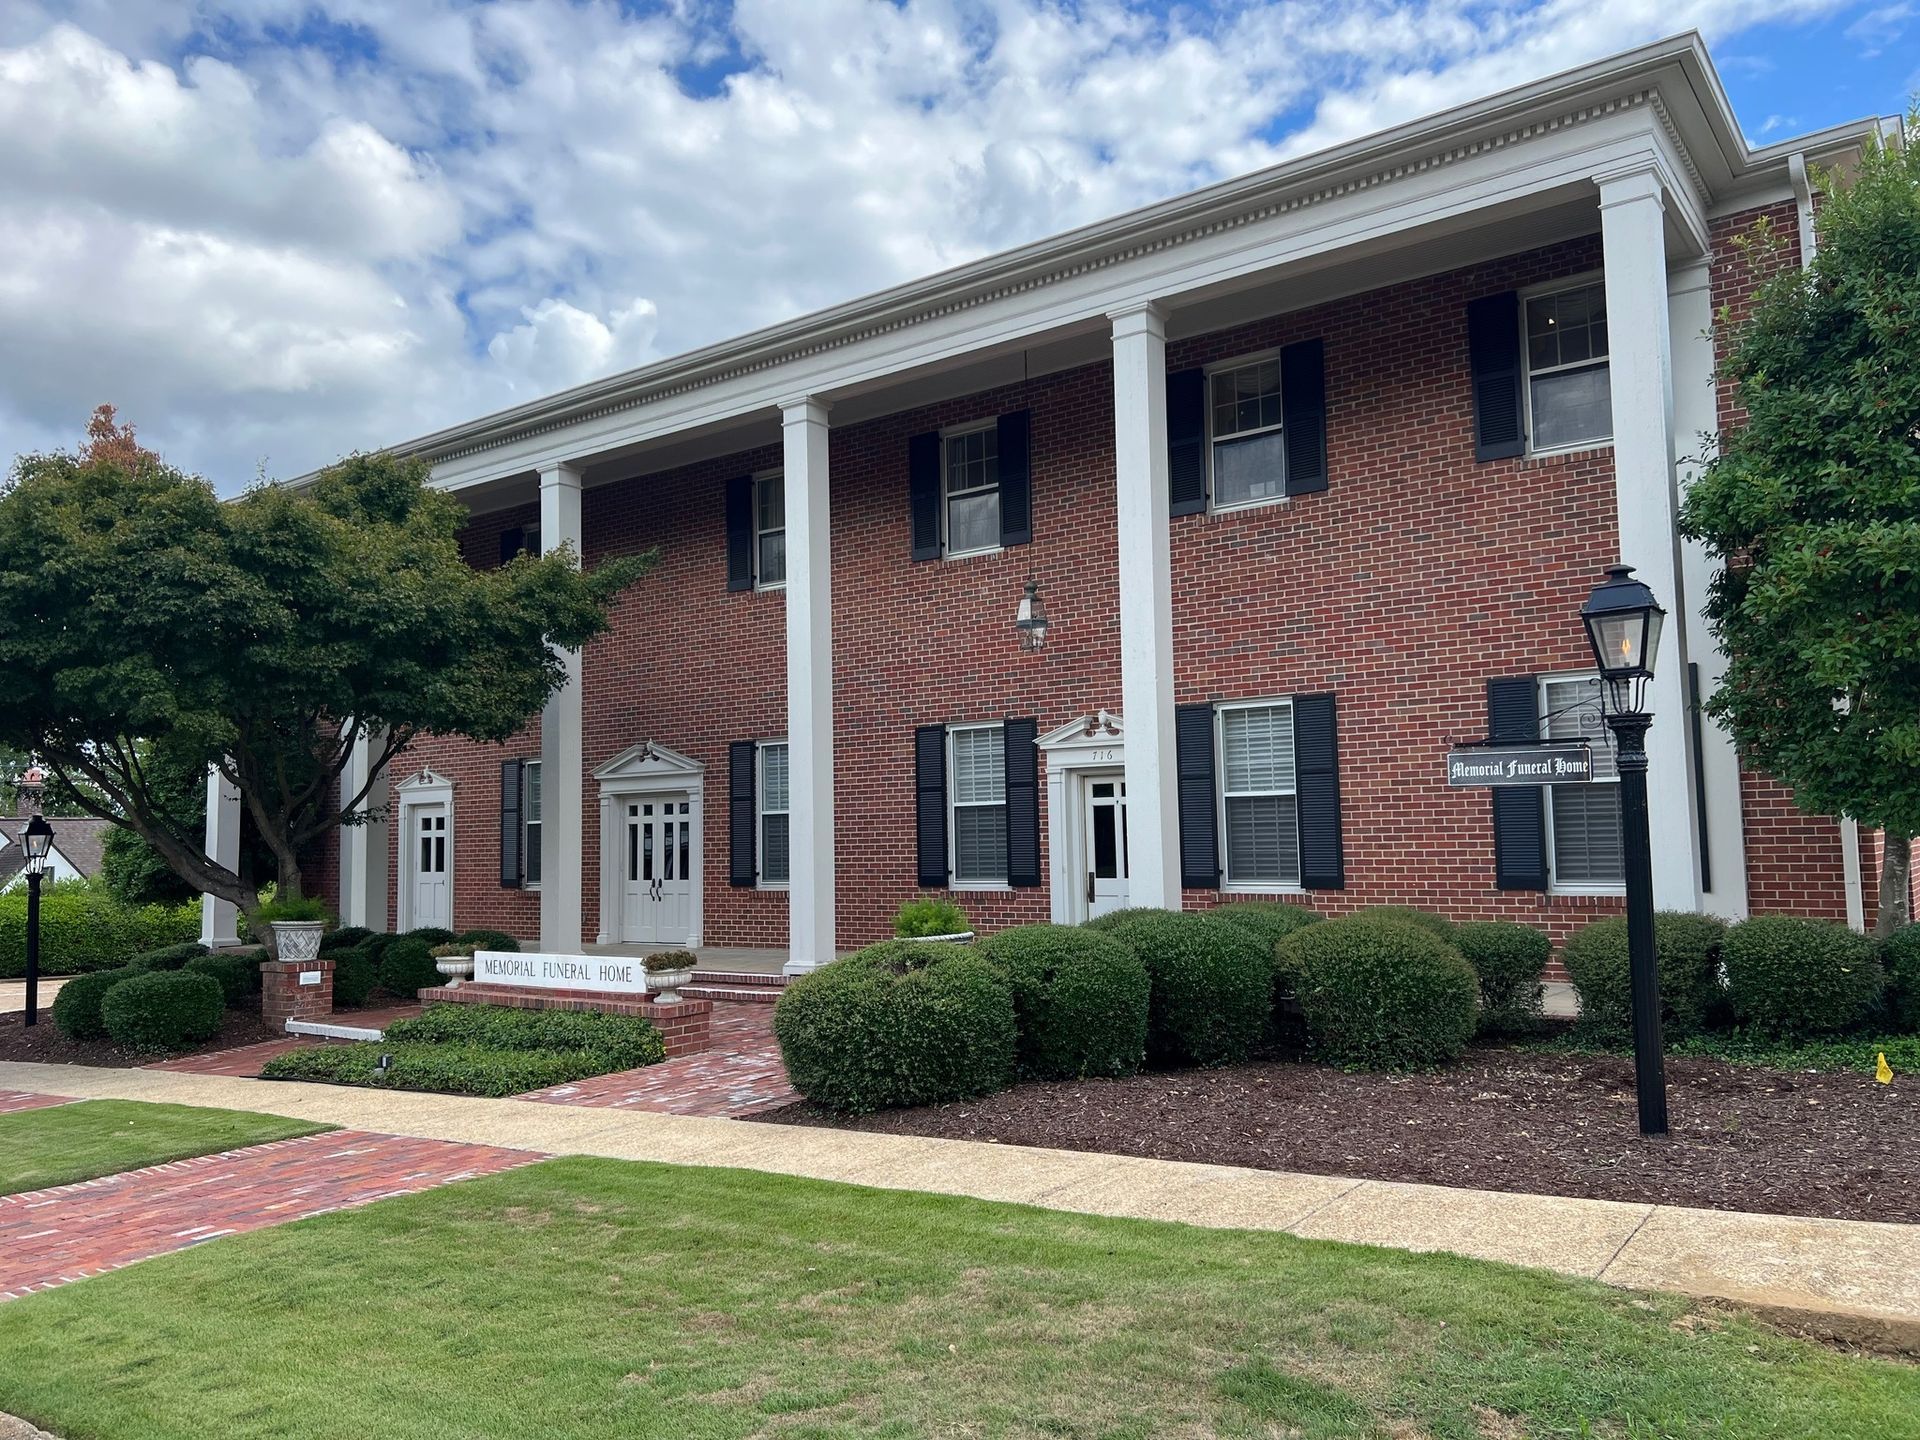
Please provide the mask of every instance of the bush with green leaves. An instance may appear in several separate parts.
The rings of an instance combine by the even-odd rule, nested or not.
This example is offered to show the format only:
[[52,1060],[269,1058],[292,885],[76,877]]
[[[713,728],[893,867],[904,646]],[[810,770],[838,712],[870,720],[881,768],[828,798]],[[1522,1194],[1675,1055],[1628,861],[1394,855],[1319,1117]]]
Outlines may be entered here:
[[790,1076],[799,1094],[827,1108],[852,1113],[976,1097],[1007,1087],[1015,1076],[1016,1028],[1011,988],[998,969],[968,946],[894,941],[871,946],[797,979],[784,990],[775,1006],[774,1029]]
[[331,952],[329,957],[334,961],[333,998],[335,1006],[341,1008],[358,1008],[367,1004],[378,982],[378,969],[363,946]]
[[1881,957],[1886,977],[1885,1008],[1889,1022],[1899,1031],[1920,1034],[1920,922],[1898,928],[1882,942]]
[[1204,911],[1182,912],[1138,908],[1116,911],[1091,922],[1091,928],[1109,935],[1138,955],[1150,978],[1147,1060],[1155,1067],[1231,1064],[1245,1059],[1266,1029],[1272,1009],[1275,966],[1273,947],[1246,927]]
[[[40,974],[50,976],[67,976],[124,966],[135,956],[195,940],[201,927],[199,904],[126,906],[103,885],[85,881],[67,881],[43,887],[40,911]],[[25,972],[27,892],[22,884],[0,894],[0,979],[21,978]]]
[[139,972],[109,989],[101,1006],[106,1032],[115,1042],[142,1053],[181,1049],[214,1037],[223,1023],[226,1001],[220,983],[210,975],[187,972]]
[[371,929],[360,926],[343,926],[324,933],[319,950],[324,954],[357,948],[373,936]]
[[409,934],[398,938],[384,947],[377,971],[380,988],[398,998],[411,1001],[422,988],[444,984],[444,978],[437,969],[432,945],[425,939]]
[[1870,1020],[1881,1003],[1885,980],[1875,942],[1840,923],[1786,916],[1758,916],[1739,922],[1728,931],[1721,952],[1734,1017],[1743,1025],[1774,1036],[1813,1036],[1846,1033]]
[[322,898],[315,896],[281,898],[277,897],[261,906],[255,916],[250,919],[249,924],[264,927],[274,923],[313,922],[331,923],[336,919]]
[[1024,1076],[1049,1080],[1133,1074],[1144,1062],[1150,986],[1144,965],[1130,949],[1108,936],[1080,927],[1035,923],[998,932],[977,946],[977,952],[1000,971],[1011,987],[1016,1025],[1018,1070]]
[[430,1006],[417,1017],[396,1021],[384,1029],[384,1038],[400,1045],[450,1044],[497,1050],[542,1051],[591,1050],[606,1059],[610,1070],[633,1069],[665,1060],[665,1044],[657,1028],[647,1018],[592,1011],[535,1010],[469,1003],[443,1003]]
[[1453,944],[1456,925],[1446,918],[1413,906],[1399,905],[1377,905],[1360,908],[1353,917],[1414,925],[1425,929],[1446,943]]
[[106,1034],[102,1005],[109,991],[138,972],[127,968],[91,972],[68,980],[56,995],[52,1005],[52,1018],[57,1028],[70,1039],[87,1040],[103,1038]]
[[[1720,979],[1721,949],[1727,935],[1726,923],[1717,917],[1685,912],[1658,912],[1655,917],[1655,947],[1661,987],[1663,1033],[1674,1040],[1697,1034],[1720,1024],[1726,1009],[1726,995]],[[1592,923],[1573,933],[1562,946],[1562,958],[1580,999],[1580,1030],[1597,1039],[1621,1039],[1632,1032],[1631,972],[1626,918],[1618,916]]]
[[127,961],[127,967],[136,971],[161,970],[169,971],[182,969],[193,959],[206,956],[209,952],[207,947],[197,942],[185,942],[136,955]]
[[897,939],[915,939],[966,934],[970,932],[970,923],[963,909],[951,899],[923,895],[903,903],[896,915],[893,929]]
[[698,959],[693,952],[683,949],[672,949],[652,953],[643,958],[642,967],[649,976],[691,971],[697,969]]
[[1302,930],[1283,943],[1293,951],[1297,993],[1312,1049],[1326,1060],[1350,1069],[1404,1070],[1425,1068],[1457,1060],[1474,1035],[1478,1004],[1476,974],[1460,952],[1427,927],[1361,913]]
[[1253,932],[1270,945],[1276,945],[1299,929],[1318,923],[1324,919],[1320,913],[1304,905],[1277,901],[1236,901],[1215,907],[1210,913]]
[[1537,1030],[1542,1018],[1543,985],[1540,979],[1553,951],[1546,934],[1525,924],[1503,921],[1471,921],[1456,926],[1454,944],[1476,973],[1481,997],[1480,1030],[1488,1034],[1524,1034]]
[[470,952],[482,950],[495,952],[516,953],[520,950],[520,942],[503,932],[485,929],[473,929],[461,933],[455,937],[455,942],[470,946]]
[[418,927],[404,933],[396,938],[421,942],[430,948],[455,941],[457,937],[453,931],[440,927]]
[[186,962],[184,972],[211,976],[221,986],[226,1006],[238,1008],[248,1003],[259,988],[259,964],[237,953],[198,956]]

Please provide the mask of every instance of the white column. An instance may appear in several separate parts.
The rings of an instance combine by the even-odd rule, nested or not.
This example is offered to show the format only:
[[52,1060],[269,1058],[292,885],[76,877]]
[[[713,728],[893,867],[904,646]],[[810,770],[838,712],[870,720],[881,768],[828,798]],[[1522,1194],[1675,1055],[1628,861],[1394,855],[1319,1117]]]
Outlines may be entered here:
[[790,808],[789,958],[784,968],[787,974],[806,973],[835,958],[835,909],[833,675],[828,403],[806,397],[782,405],[787,556],[785,595]]
[[1655,718],[1647,738],[1655,905],[1661,910],[1699,909],[1699,872],[1688,742],[1686,612],[1676,520],[1675,458],[1668,285],[1662,181],[1651,163],[1599,176],[1610,347],[1610,374],[1616,492],[1621,555],[1675,619],[1666,629],[1647,703]]
[[[568,679],[546,704],[541,725],[542,797],[541,950],[550,953],[580,953],[582,933],[583,769],[581,656],[574,650],[564,655]],[[582,552],[581,473],[569,465],[555,465],[540,472],[540,530],[543,553],[569,543],[577,563]]]
[[[340,837],[340,910],[342,925],[361,926],[378,931],[387,930],[389,903],[388,877],[390,852],[387,810],[389,795],[387,774],[382,770],[356,813],[375,813],[379,818],[367,823],[342,826]],[[356,795],[366,782],[374,754],[385,747],[387,733],[383,730],[369,734],[363,732],[353,745],[341,778],[343,799]]]
[[1179,910],[1181,902],[1173,675],[1164,313],[1157,305],[1147,304],[1112,313],[1118,575],[1129,851],[1129,904]]
[[[1673,355],[1674,428],[1679,492],[1684,495],[1718,433],[1717,392],[1714,376],[1710,263],[1704,259],[1673,269],[1669,281],[1669,310]],[[1702,873],[1701,909],[1735,920],[1746,918],[1748,903],[1739,761],[1731,736],[1717,721],[1701,716],[1699,757],[1705,792],[1705,808],[1698,818],[1709,843],[1710,874]],[[1701,701],[1713,695],[1727,664],[1709,629],[1704,608],[1715,564],[1700,541],[1683,540],[1681,566],[1687,604],[1676,620],[1684,627],[1688,658],[1699,665]]]
[[[241,803],[238,789],[225,781],[216,768],[210,767],[208,771],[204,854],[230,871],[238,870],[240,847]],[[200,943],[209,947],[237,944],[235,905],[207,893],[203,898]]]

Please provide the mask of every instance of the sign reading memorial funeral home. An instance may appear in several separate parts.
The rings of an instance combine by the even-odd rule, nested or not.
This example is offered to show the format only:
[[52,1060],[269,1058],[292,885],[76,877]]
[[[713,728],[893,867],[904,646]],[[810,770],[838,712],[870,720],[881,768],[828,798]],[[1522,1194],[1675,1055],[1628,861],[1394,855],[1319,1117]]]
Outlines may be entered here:
[[1488,746],[1457,748],[1447,752],[1447,784],[1456,787],[1495,786],[1527,786],[1588,781],[1593,778],[1591,750],[1585,743],[1529,746]]
[[518,986],[550,990],[606,991],[639,994],[647,991],[643,962],[638,957],[605,955],[514,953],[477,950],[473,978],[476,983]]

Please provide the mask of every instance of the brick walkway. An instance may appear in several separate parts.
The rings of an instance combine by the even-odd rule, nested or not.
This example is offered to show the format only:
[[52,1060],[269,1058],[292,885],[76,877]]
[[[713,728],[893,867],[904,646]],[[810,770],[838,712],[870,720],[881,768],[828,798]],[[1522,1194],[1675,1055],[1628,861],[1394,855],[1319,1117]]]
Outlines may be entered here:
[[72,1103],[72,1097],[0,1089],[0,1115]]
[[639,1109],[681,1115],[736,1117],[774,1108],[797,1099],[784,1067],[772,1029],[772,1005],[714,1003],[709,1051],[630,1071],[601,1076],[532,1093],[520,1098],[562,1105]]
[[545,1157],[525,1150],[346,1131],[264,1144],[39,1191],[0,1197],[0,1300],[10,1299],[215,1239],[534,1163]]

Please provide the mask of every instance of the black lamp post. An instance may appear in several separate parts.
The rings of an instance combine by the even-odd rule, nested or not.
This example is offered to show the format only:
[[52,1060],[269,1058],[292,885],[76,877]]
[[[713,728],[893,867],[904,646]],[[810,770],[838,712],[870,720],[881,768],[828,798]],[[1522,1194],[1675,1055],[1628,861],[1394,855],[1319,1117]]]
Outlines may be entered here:
[[43,816],[36,812],[29,820],[22,837],[25,854],[24,869],[28,891],[24,1012],[24,1026],[37,1025],[37,998],[39,970],[40,891],[53,836],[52,828]]
[[1665,613],[1647,586],[1633,577],[1632,566],[1615,565],[1592,592],[1582,610],[1582,620],[1599,669],[1605,718],[1615,737],[1620,788],[1639,1125],[1643,1137],[1666,1136],[1668,1129],[1661,1009],[1655,939],[1645,738],[1653,716],[1645,710],[1645,691],[1652,674]]

